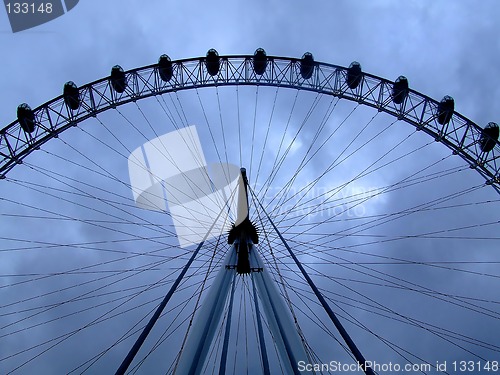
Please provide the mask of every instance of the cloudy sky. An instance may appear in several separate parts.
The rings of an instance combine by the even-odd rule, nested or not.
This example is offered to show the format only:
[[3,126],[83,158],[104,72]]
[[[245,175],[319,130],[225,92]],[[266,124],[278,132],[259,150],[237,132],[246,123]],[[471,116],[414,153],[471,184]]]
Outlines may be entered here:
[[[124,106],[87,121],[43,146],[10,172],[0,188],[0,373],[113,373],[194,248],[179,249],[169,214],[136,209],[129,184],[127,156],[149,139],[187,125],[197,126],[207,160],[247,166],[252,186],[367,359],[381,363],[447,363],[447,373],[453,373],[452,361],[500,361],[498,279],[498,194],[449,150],[405,123],[350,102],[284,89],[246,87],[193,90]],[[2,49],[1,127],[14,121],[18,104],[25,102],[34,108],[61,94],[64,83],[72,79],[79,86],[107,76],[116,63],[126,70],[155,63],[163,52],[175,59],[203,56],[210,47],[222,55],[251,54],[260,46],[270,55],[297,57],[310,50],[316,60],[344,66],[359,60],[364,71],[392,80],[402,74],[409,78],[410,87],[439,101],[445,94],[454,97],[456,110],[481,126],[499,119],[500,40],[497,23],[500,6],[496,1],[261,1],[172,1],[82,0],[70,13],[38,27],[12,34],[5,11],[0,11],[0,45]],[[353,363],[332,323],[318,304],[255,201],[251,218],[261,226],[261,252],[282,294],[288,298],[315,361]],[[228,247],[224,236],[209,241],[132,366],[137,373],[170,373],[184,341],[188,323],[202,289],[208,288]],[[251,280],[236,278],[229,373],[259,373],[261,369],[256,336]],[[217,369],[222,330],[218,331],[206,371]],[[281,369],[269,332],[265,331],[274,374]],[[372,172],[342,187],[365,169]],[[235,123],[245,139],[241,143]]]

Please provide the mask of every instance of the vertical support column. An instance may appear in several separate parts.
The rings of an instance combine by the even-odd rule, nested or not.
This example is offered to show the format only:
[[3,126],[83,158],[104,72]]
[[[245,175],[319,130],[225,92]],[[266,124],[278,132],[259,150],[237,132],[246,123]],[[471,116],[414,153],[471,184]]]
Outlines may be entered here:
[[202,372],[206,357],[221,317],[222,312],[229,290],[230,282],[234,271],[225,267],[235,262],[236,252],[233,245],[226,257],[201,307],[198,312],[179,360],[175,373],[183,375],[195,375],[202,374]]
[[298,333],[292,318],[286,305],[274,282],[266,270],[262,261],[254,246],[250,243],[250,253],[251,265],[253,269],[261,269],[261,272],[254,272],[253,275],[256,285],[271,332],[275,341],[285,370],[287,374],[311,374],[311,372],[299,372],[298,367],[298,363],[302,361],[308,364],[308,359],[301,339]]
[[229,341],[231,326],[232,315],[234,296],[235,285],[236,283],[235,277],[236,273],[233,273],[232,284],[230,298],[227,315],[225,331],[224,340],[222,351],[219,371],[219,375],[225,375],[226,371],[227,358],[227,354]]
[[252,273],[252,284],[256,314],[257,326],[258,329],[259,343],[261,355],[263,367],[264,375],[270,375],[269,364],[264,336],[261,319],[257,293],[254,279],[253,275],[256,273]]

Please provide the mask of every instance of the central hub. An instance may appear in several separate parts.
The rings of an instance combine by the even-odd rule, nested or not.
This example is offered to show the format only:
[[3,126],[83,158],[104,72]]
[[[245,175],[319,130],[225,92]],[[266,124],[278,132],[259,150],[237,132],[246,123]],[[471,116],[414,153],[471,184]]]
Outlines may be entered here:
[[252,245],[258,243],[258,233],[256,227],[247,217],[243,222],[236,226],[233,224],[228,236],[228,244],[233,245],[237,253],[237,264],[236,269],[238,274],[249,274],[251,270],[249,258],[249,253]]
[[245,168],[241,168],[241,175],[238,196],[238,204],[236,221],[230,230],[228,236],[228,244],[233,245],[237,254],[237,264],[236,269],[238,274],[249,274],[251,271],[249,255],[253,245],[258,243],[258,233],[256,227],[249,219],[248,198],[248,182]]

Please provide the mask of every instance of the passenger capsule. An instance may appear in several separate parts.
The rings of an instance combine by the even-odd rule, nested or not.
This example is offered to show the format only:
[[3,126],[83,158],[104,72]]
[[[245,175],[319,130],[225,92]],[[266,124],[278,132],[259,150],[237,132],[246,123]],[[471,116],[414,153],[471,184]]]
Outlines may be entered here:
[[447,124],[450,120],[454,111],[454,99],[450,96],[445,96],[441,101],[438,106],[438,111],[437,115],[438,115],[437,119],[439,124],[443,125]]
[[267,58],[265,50],[261,48],[259,48],[255,51],[253,59],[253,66],[254,70],[257,75],[261,75],[265,72],[267,65]]
[[79,108],[80,104],[80,99],[79,90],[75,83],[71,81],[69,81],[64,85],[63,92],[63,96],[65,104],[72,110],[76,110]]
[[393,85],[392,92],[392,96],[394,103],[399,104],[403,103],[407,96],[408,96],[409,90],[409,84],[407,78],[404,76],[399,76],[396,80]]
[[211,49],[207,52],[206,57],[206,66],[208,73],[212,76],[214,76],[218,74],[220,67],[220,59],[218,53],[215,49]]
[[19,105],[17,109],[17,117],[21,127],[24,131],[28,133],[32,133],[35,129],[36,125],[34,112],[32,110],[28,104],[24,103],[20,105]]
[[307,80],[311,78],[314,71],[314,67],[315,65],[313,56],[310,52],[306,52],[302,57],[301,61],[300,62],[300,71],[302,78]]
[[112,67],[110,79],[111,83],[111,84],[114,90],[118,93],[123,93],[125,90],[127,86],[127,79],[125,73],[120,65],[116,65]]
[[162,55],[161,55],[158,61],[158,71],[160,76],[163,81],[168,82],[169,82],[173,75],[173,67],[172,62],[168,55],[164,54]]
[[479,142],[481,150],[484,152],[489,152],[493,149],[497,142],[499,138],[500,133],[499,126],[493,122],[489,122],[488,124],[482,131],[481,137]]
[[350,89],[354,89],[360,84],[362,76],[362,71],[361,66],[358,61],[353,61],[350,65],[347,71],[346,82],[348,86]]

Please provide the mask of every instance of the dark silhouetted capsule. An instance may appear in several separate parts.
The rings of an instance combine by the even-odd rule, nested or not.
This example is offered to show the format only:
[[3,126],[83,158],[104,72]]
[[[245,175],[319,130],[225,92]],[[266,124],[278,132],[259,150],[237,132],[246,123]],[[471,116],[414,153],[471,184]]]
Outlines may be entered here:
[[80,99],[79,90],[75,83],[71,81],[69,81],[64,85],[63,92],[63,97],[66,105],[72,110],[76,110],[79,108],[80,104]]
[[206,57],[206,66],[208,73],[212,76],[214,76],[218,74],[220,67],[220,59],[218,53],[215,49],[211,49],[207,52]]
[[493,149],[497,142],[500,134],[499,127],[495,122],[489,122],[487,126],[482,130],[480,141],[479,140],[481,150],[484,152],[489,152]]
[[302,57],[302,58],[300,62],[300,72],[303,79],[310,79],[314,71],[314,68],[315,64],[313,56],[310,52],[306,52]]
[[362,76],[362,71],[361,66],[358,61],[353,61],[350,65],[347,71],[346,82],[348,86],[350,89],[354,89],[360,84]]
[[123,93],[125,90],[127,86],[127,79],[125,73],[121,67],[122,66],[116,65],[112,67],[110,79],[113,89],[118,93]]
[[32,133],[35,129],[35,117],[34,113],[28,104],[24,103],[20,105],[19,105],[17,109],[17,117],[21,127],[24,131],[28,133]]
[[253,59],[253,66],[254,70],[257,75],[261,75],[265,72],[267,65],[267,58],[265,50],[261,48],[259,48],[255,51]]
[[447,124],[450,120],[454,111],[454,99],[450,96],[445,96],[438,105],[437,118],[439,124],[443,125]]
[[409,84],[407,78],[404,76],[399,76],[396,80],[393,85],[392,92],[392,96],[394,103],[399,104],[403,103],[407,96],[408,96],[409,90]]
[[158,61],[158,71],[160,76],[163,81],[168,82],[172,78],[173,74],[173,67],[172,62],[169,56],[165,54],[164,54],[162,55],[161,55]]

